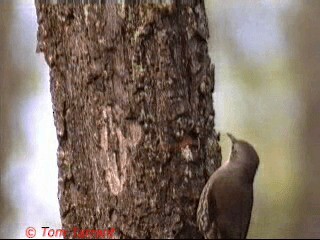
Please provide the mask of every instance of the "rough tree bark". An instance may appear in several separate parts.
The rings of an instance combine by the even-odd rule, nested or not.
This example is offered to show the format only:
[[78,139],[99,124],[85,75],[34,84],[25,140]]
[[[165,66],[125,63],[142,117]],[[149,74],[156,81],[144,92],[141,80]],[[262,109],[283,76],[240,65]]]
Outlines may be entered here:
[[36,2],[38,21],[38,51],[43,52],[50,69],[50,82],[54,116],[59,145],[57,153],[59,172],[59,195],[61,219],[63,228],[98,229],[115,228],[118,237],[159,238],[201,237],[196,226],[196,212],[199,196],[208,177],[222,163],[218,137],[214,129],[214,114],[212,96],[214,85],[214,68],[208,55],[207,40],[209,36],[204,1],[175,1],[171,4],[142,4],[66,5],[50,5]]

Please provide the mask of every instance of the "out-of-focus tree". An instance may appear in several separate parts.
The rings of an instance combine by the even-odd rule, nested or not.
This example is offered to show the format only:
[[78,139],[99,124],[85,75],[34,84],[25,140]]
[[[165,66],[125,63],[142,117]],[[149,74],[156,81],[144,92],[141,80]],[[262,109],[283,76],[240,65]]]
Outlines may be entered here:
[[20,116],[21,107],[25,99],[36,86],[36,71],[33,71],[36,67],[34,62],[30,61],[30,55],[35,51],[29,45],[28,37],[20,33],[29,31],[21,28],[19,16],[17,9],[17,1],[0,1],[0,179],[0,238],[6,238],[16,236],[18,217],[22,206],[17,206],[14,202],[18,199],[13,199],[13,195],[21,178],[21,175],[12,175],[13,170],[16,166],[20,166],[19,159],[25,159],[25,157],[21,157],[26,145],[24,134],[22,130],[22,123]]
[[299,210],[295,237],[320,238],[320,190],[319,186],[320,178],[319,176],[320,164],[319,158],[320,154],[320,91],[320,27],[319,23],[320,9],[320,1],[314,0],[309,1],[299,1],[299,7],[292,10],[288,14],[292,19],[292,24],[288,26],[288,41],[292,54],[292,69],[297,83],[300,89],[300,99],[304,113],[302,118],[301,125],[297,130],[300,134],[300,142],[299,146],[300,152],[299,158],[300,158],[301,175],[296,177],[301,177],[302,191],[300,195],[300,204],[295,207]]
[[1,1],[0,4],[0,57],[0,176],[1,180],[0,185],[0,238],[6,237],[9,230],[5,223],[14,216],[12,205],[9,200],[9,192],[5,186],[4,175],[8,168],[8,157],[14,145],[13,140],[13,131],[12,120],[14,108],[13,107],[15,100],[17,97],[15,84],[18,84],[19,74],[13,65],[12,56],[10,53],[10,33],[13,16],[13,7],[11,1]]

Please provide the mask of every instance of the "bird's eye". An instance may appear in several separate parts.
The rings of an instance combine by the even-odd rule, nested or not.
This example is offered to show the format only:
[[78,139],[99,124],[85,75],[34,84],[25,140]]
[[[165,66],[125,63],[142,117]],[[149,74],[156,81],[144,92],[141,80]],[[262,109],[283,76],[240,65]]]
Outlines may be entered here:
[[232,151],[234,154],[237,153],[237,150],[235,146],[236,145],[232,145]]

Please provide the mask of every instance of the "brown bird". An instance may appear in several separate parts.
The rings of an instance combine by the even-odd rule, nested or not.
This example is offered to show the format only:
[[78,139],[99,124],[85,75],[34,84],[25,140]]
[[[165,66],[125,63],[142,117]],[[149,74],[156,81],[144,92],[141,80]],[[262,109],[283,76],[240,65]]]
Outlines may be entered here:
[[246,238],[250,222],[253,203],[253,182],[259,163],[259,157],[252,145],[245,141],[237,139],[228,133],[228,135],[232,142],[232,150],[228,161],[212,174],[205,186],[200,197],[197,213],[197,223],[200,230],[206,239],[219,239],[223,238],[242,239]]

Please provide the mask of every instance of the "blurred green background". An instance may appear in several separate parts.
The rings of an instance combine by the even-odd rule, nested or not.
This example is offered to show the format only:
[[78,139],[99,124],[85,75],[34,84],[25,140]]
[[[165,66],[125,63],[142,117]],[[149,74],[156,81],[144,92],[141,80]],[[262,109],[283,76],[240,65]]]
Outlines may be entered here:
[[[320,1],[316,0],[295,1],[291,0],[249,0],[245,1],[233,0],[206,0],[206,4],[210,31],[209,49],[211,57],[216,67],[216,82],[214,96],[214,105],[216,112],[216,128],[221,134],[221,142],[224,160],[228,158],[230,145],[225,133],[229,132],[252,143],[256,147],[261,160],[255,183],[255,203],[248,238],[320,238],[320,124]],[[52,115],[48,68],[44,61],[43,56],[35,53],[37,25],[33,1],[19,1],[0,1],[0,175],[1,179],[0,196],[0,237],[10,237],[25,238],[25,228],[32,226],[38,228],[45,226],[52,228],[60,228],[57,194],[56,138]]]

